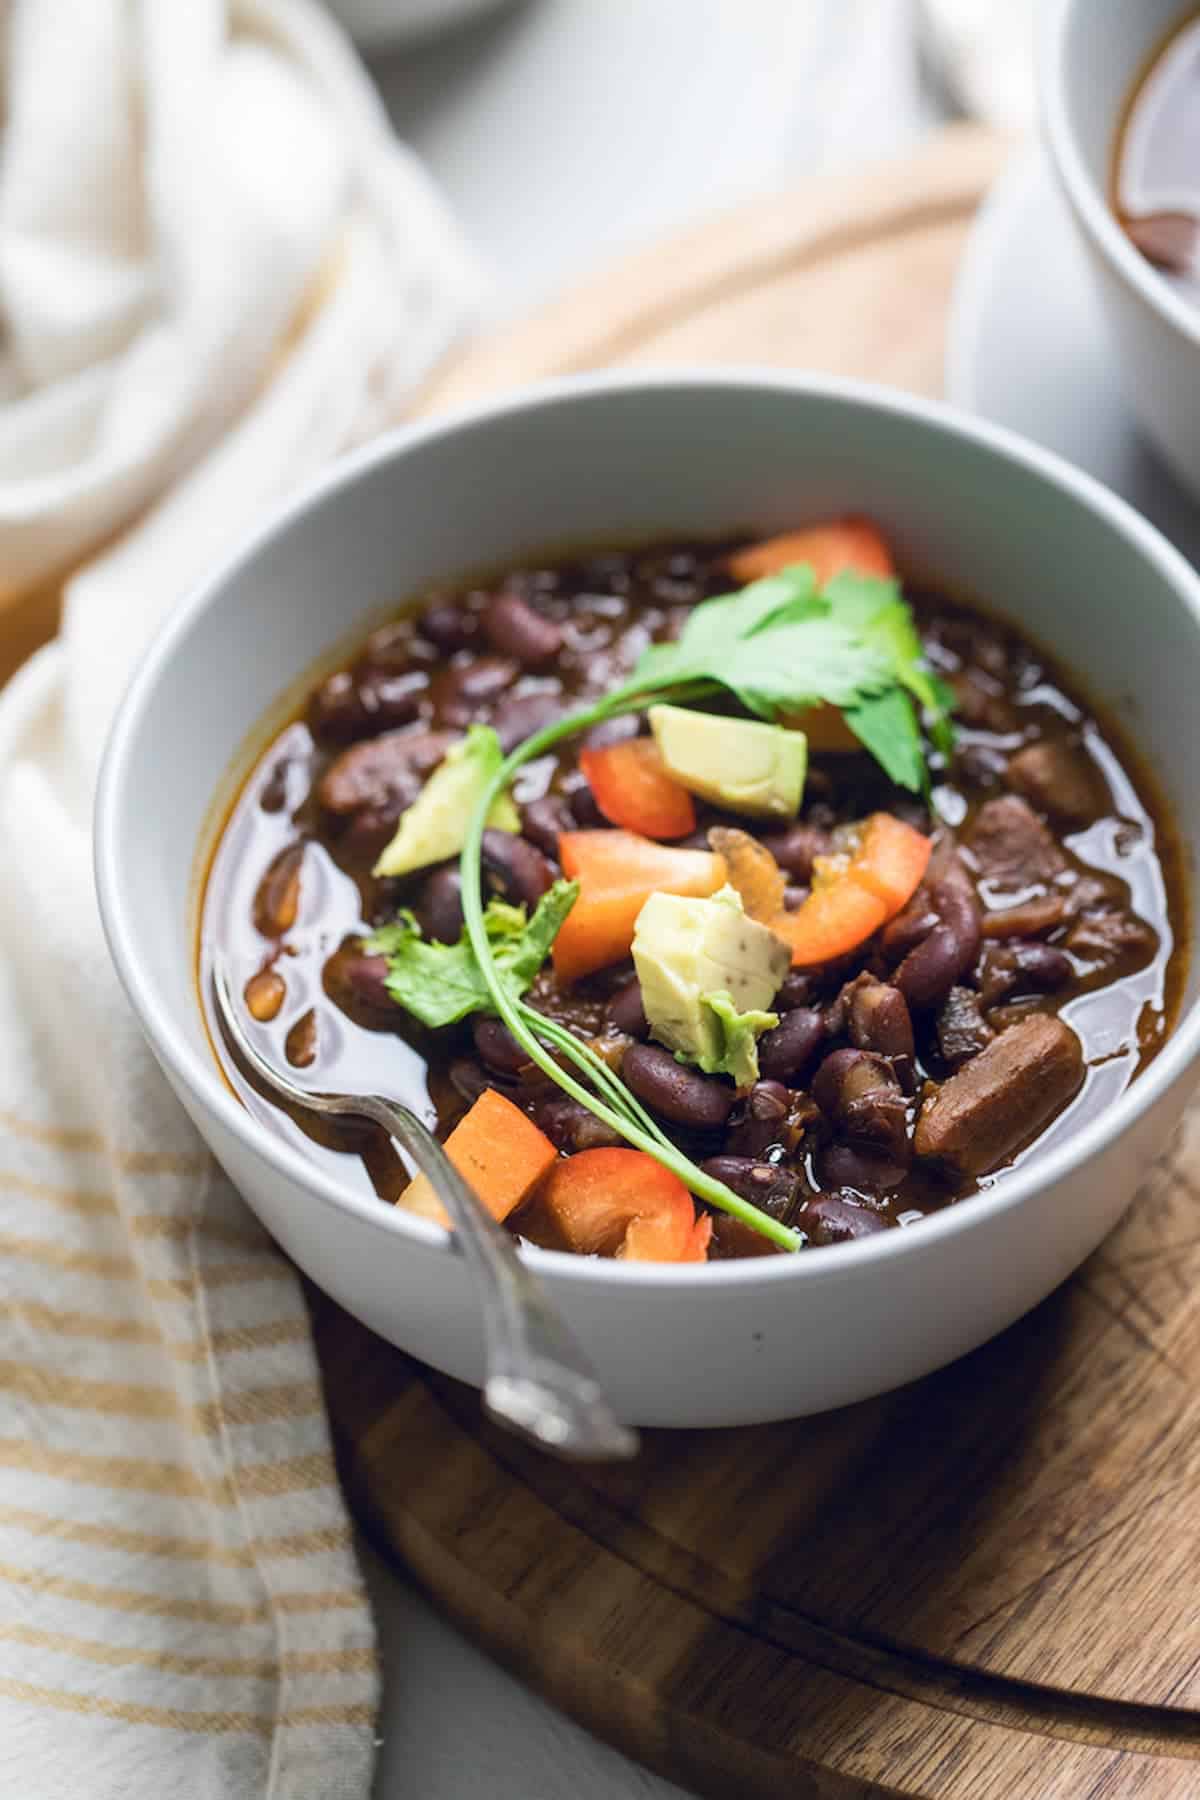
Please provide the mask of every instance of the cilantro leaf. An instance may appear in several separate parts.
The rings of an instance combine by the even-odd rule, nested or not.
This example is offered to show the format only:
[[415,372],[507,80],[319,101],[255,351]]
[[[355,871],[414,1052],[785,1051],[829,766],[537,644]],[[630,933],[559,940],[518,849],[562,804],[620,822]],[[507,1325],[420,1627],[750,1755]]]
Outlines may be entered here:
[[[369,953],[386,955],[389,967],[385,985],[394,1000],[427,1027],[437,1028],[457,1022],[475,1012],[494,1013],[497,1009],[466,932],[453,946],[426,940],[412,912],[401,911],[394,922],[377,930],[366,944]],[[545,961],[558,930],[578,895],[578,884],[559,879],[541,898],[528,921],[524,909],[493,898],[482,915],[493,966],[514,1001],[527,990]]]
[[[895,580],[860,576],[845,570],[827,582],[823,595],[835,616],[854,628],[870,643],[887,655],[894,681],[907,691],[925,712],[933,745],[946,756],[953,750],[954,732],[950,714],[954,705],[953,690],[928,668],[915,622]],[[881,729],[903,734],[891,739],[889,746],[893,762],[912,768],[914,760],[921,766],[921,777],[914,780],[895,775],[877,745],[858,731],[848,714],[846,720],[878,758],[893,778],[916,790],[924,781],[918,722],[911,708],[903,709],[893,703],[885,720],[882,712],[875,723],[877,740]]]

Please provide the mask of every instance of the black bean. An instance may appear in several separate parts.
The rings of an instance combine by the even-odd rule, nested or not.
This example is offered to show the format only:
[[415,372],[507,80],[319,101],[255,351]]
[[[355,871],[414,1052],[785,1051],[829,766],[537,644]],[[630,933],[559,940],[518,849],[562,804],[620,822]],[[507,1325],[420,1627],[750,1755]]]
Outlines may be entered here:
[[484,610],[483,623],[485,635],[495,649],[529,667],[541,666],[553,660],[562,650],[563,633],[558,625],[535,610],[516,592],[504,591],[492,598]]
[[939,916],[939,923],[904,959],[895,973],[894,983],[911,1007],[921,1010],[936,1006],[974,966],[982,941],[980,910],[973,891],[963,883],[948,880],[939,883],[933,891],[933,900]]
[[301,888],[301,870],[304,851],[304,843],[296,842],[287,846],[273,858],[259,883],[253,902],[253,916],[256,929],[266,938],[283,937],[294,925],[298,914]]
[[526,739],[561,717],[566,707],[561,693],[538,692],[516,696],[505,696],[495,708],[491,721],[503,751],[507,754]]
[[885,1155],[894,1163],[903,1164],[912,1157],[908,1131],[908,1104],[898,1089],[879,1089],[848,1100],[842,1108],[838,1120],[839,1129],[847,1140],[857,1145],[870,1146]]
[[477,1052],[486,1065],[504,1075],[516,1075],[528,1065],[530,1059],[527,1052],[512,1035],[507,1026],[498,1018],[486,1016],[477,1019],[473,1027],[473,1038]]
[[880,937],[881,948],[889,959],[897,961],[904,957],[933,931],[939,921],[927,889],[921,887],[903,910],[884,927]]
[[758,1051],[760,1072],[765,1076],[781,1082],[800,1082],[815,1058],[825,1034],[824,1022],[819,1010],[808,1007],[799,1007],[783,1014],[778,1025],[764,1034],[759,1042]]
[[462,934],[464,925],[461,878],[458,863],[442,864],[426,876],[418,893],[413,909],[426,937],[447,944],[457,943]]
[[522,823],[522,834],[549,858],[558,859],[558,838],[563,832],[573,830],[576,823],[564,796],[547,793],[521,807]]
[[874,1234],[888,1227],[888,1220],[875,1210],[832,1195],[822,1195],[810,1200],[799,1214],[794,1223],[807,1234],[812,1247],[825,1247],[852,1241]]
[[477,634],[479,626],[478,615],[473,613],[460,603],[434,602],[420,617],[418,623],[421,634],[447,655],[465,647]]
[[559,1149],[571,1153],[587,1149],[618,1146],[624,1141],[616,1131],[595,1116],[589,1109],[569,1095],[556,1092],[535,1104],[534,1117],[539,1127]]
[[457,739],[451,732],[399,730],[353,744],[334,760],[322,777],[316,792],[322,808],[337,815],[347,815],[366,809],[394,818],[418,796],[422,778],[437,766]]
[[452,666],[438,676],[433,686],[433,696],[440,724],[463,729],[478,718],[514,680],[519,668],[513,660],[496,656],[477,656],[464,663]]
[[789,1169],[741,1156],[721,1155],[704,1160],[701,1166],[705,1173],[722,1182],[738,1195],[778,1219],[785,1218],[794,1206],[800,1187],[800,1176]]
[[465,1057],[458,1057],[451,1062],[447,1071],[451,1084],[462,1099],[472,1105],[485,1090],[500,1084],[475,1060]]
[[643,1039],[649,1036],[649,1025],[644,1008],[640,982],[636,978],[617,991],[609,1000],[606,1010],[606,1021],[612,1029],[636,1039]]
[[828,854],[831,848],[829,834],[822,829],[809,824],[797,823],[784,831],[765,834],[760,840],[783,870],[797,882],[804,884],[811,880],[814,856]]
[[624,1056],[623,1076],[630,1089],[646,1105],[669,1121],[702,1129],[714,1129],[725,1123],[736,1100],[735,1088],[719,1078],[701,1074],[677,1062],[670,1052],[657,1046],[639,1043],[631,1046]]
[[482,861],[486,887],[507,901],[533,908],[555,879],[554,870],[545,856],[523,837],[490,827],[484,831],[482,841]]

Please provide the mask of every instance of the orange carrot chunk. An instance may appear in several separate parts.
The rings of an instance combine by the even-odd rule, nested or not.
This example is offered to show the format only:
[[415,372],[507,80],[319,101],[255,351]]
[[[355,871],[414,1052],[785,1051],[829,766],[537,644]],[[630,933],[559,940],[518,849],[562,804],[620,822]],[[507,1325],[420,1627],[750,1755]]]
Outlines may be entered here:
[[819,588],[843,569],[867,576],[893,576],[896,571],[887,545],[877,527],[867,518],[850,516],[821,523],[808,528],[776,536],[735,552],[727,562],[734,579],[744,584],[774,573],[793,564],[808,563],[813,569]]
[[582,750],[579,762],[601,812],[613,824],[655,840],[684,837],[695,829],[696,817],[692,796],[666,769],[656,743],[651,738],[636,738],[600,748]]
[[[483,1092],[444,1142],[449,1159],[475,1190],[493,1217],[501,1222],[523,1202],[557,1158],[556,1148],[525,1113],[497,1092],[489,1088]],[[400,1195],[397,1204],[447,1227],[451,1222],[426,1176],[418,1175]]]
[[707,852],[672,848],[627,831],[601,829],[560,834],[559,859],[566,877],[580,882],[580,893],[554,940],[552,956],[559,979],[570,982],[627,957],[631,949],[637,917],[646,899],[655,891],[703,898],[715,892],[726,878],[723,858]]
[[546,1180],[541,1200],[573,1251],[636,1260],[675,1262],[706,1260],[712,1221],[705,1215],[698,1219],[692,1197],[679,1177],[642,1151],[614,1147],[583,1151],[557,1162]]

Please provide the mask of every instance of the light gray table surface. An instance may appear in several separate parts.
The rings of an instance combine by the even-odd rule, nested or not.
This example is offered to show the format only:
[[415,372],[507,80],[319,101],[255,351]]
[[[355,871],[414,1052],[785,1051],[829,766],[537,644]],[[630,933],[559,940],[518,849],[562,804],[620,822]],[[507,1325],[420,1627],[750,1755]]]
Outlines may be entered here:
[[[512,316],[621,254],[706,213],[807,174],[896,152],[918,140],[942,114],[918,72],[912,0],[519,0],[473,25],[425,46],[372,57],[371,64],[398,132],[423,157],[478,251],[491,282],[488,312],[493,321]],[[624,1795],[665,1800],[683,1793],[592,1738],[482,1655],[403,1578],[363,1551],[381,1635],[385,1688],[375,1800],[590,1800]]]

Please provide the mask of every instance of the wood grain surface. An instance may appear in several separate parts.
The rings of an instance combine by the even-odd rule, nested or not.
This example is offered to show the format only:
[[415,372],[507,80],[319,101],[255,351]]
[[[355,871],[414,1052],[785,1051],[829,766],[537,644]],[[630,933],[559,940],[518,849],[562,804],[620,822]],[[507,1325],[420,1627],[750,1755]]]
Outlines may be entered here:
[[[351,1503],[379,1546],[400,1559],[470,1634],[591,1728],[699,1795],[913,1798],[917,1800],[1173,1800],[1200,1795],[1200,1508],[1193,1499],[1200,1439],[1200,1122],[1155,1168],[1119,1230],[1074,1279],[1018,1326],[948,1370],[888,1397],[815,1420],[740,1431],[647,1434],[638,1464],[619,1470],[566,1470],[492,1429],[471,1392],[408,1361],[314,1294],[314,1310],[338,1446]],[[969,218],[1005,155],[997,138],[966,127],[946,134],[906,162],[765,199],[645,252],[461,358],[430,387],[424,406],[438,409],[533,379],[604,365],[753,361],[863,375],[937,393],[948,299]]]

